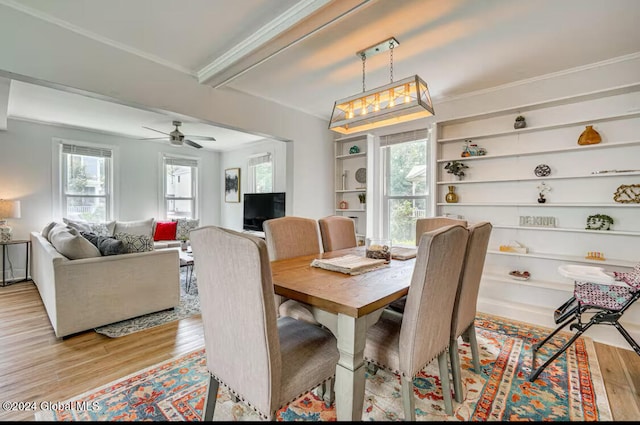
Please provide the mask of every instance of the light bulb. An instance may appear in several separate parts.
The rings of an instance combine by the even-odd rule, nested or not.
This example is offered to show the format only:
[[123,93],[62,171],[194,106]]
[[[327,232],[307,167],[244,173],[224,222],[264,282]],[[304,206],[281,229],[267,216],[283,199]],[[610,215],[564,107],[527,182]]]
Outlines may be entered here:
[[394,97],[395,97],[394,93],[394,89],[392,88],[393,89],[389,89],[389,96],[390,100],[388,106],[389,107],[394,107],[395,105],[395,101]]
[[361,100],[361,115],[366,115],[367,113],[366,100],[367,99],[363,98]]
[[409,103],[411,99],[409,94],[410,92],[410,88],[408,83],[406,83],[404,89],[405,94],[404,101],[405,103]]
[[354,107],[353,102],[349,102],[347,117],[349,119],[353,118],[354,114]]
[[376,112],[380,110],[380,95],[379,93],[375,93],[374,104],[374,111]]

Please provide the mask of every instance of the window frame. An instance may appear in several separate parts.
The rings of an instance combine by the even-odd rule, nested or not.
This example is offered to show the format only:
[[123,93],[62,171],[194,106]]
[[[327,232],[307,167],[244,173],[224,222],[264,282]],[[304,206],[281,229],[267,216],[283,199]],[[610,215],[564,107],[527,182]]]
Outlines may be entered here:
[[263,164],[268,162],[271,166],[271,192],[274,192],[275,178],[275,172],[274,155],[270,152],[261,152],[263,153],[253,154],[248,158],[247,167],[247,174],[248,176],[246,193],[270,193],[268,192],[258,192],[257,187],[256,172],[255,170],[257,165]]
[[[73,198],[105,198],[105,221],[113,220],[115,214],[117,203],[116,193],[117,179],[118,150],[116,146],[76,140],[53,138],[52,140],[53,144],[52,185],[54,189],[53,210],[60,218],[68,217],[67,210],[68,199]],[[105,176],[104,180],[105,188],[105,195],[93,195],[87,194],[81,195],[69,194],[65,193],[67,178],[67,169],[68,155],[74,152],[64,152],[65,146],[77,148],[76,155],[103,157],[108,159],[105,165]],[[111,156],[83,154],[83,152],[90,153],[91,151],[100,152],[109,152]]]
[[[199,219],[199,178],[200,159],[196,157],[178,155],[165,153],[161,153],[160,163],[161,161],[160,172],[161,183],[160,186],[161,190],[160,197],[160,216],[168,220],[170,219],[168,215],[168,201],[191,201],[191,205],[192,213],[191,217],[184,217],[191,219]],[[172,165],[191,166],[191,197],[167,197],[167,183],[166,179],[167,175],[167,166],[173,164],[169,164],[166,162],[178,162]]]

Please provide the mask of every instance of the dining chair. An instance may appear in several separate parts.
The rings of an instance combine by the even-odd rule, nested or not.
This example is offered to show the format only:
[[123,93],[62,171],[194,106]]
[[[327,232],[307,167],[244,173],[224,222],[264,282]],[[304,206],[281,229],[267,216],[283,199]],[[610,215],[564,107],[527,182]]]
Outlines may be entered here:
[[321,236],[323,248],[325,252],[328,252],[357,246],[356,229],[354,219],[347,217],[334,215],[322,218],[318,220]]
[[457,342],[459,337],[468,340],[471,348],[474,371],[480,374],[480,358],[475,329],[476,308],[481,278],[483,271],[487,250],[492,228],[492,223],[484,221],[473,224],[467,228],[469,233],[462,269],[456,294],[452,319],[449,350],[455,398],[458,403],[462,401],[461,367]]
[[203,420],[213,420],[219,384],[227,387],[230,393],[243,401],[263,418],[271,420],[280,408],[334,377],[339,356],[336,338],[327,330],[289,317],[277,318],[273,302],[274,292],[269,258],[265,241],[257,237],[213,226],[206,226],[191,231],[191,242],[198,282],[205,345],[206,365],[210,376],[205,401]]
[[[317,220],[293,216],[287,216],[268,220],[263,223],[263,228],[270,260],[275,261],[301,256],[321,253],[321,245]],[[305,304],[276,295],[275,301],[279,316],[288,316],[314,324],[318,324]]]
[[457,224],[467,227],[468,224],[466,220],[452,218],[441,216],[436,217],[431,217],[421,218],[416,220],[416,246],[419,244],[421,236],[423,233],[437,229],[446,226]]
[[415,421],[415,403],[413,391],[413,378],[437,356],[446,414],[453,415],[452,395],[450,386],[447,350],[449,345],[452,316],[458,283],[466,248],[468,233],[467,229],[460,225],[452,225],[424,233],[419,244],[404,314],[385,309],[377,322],[367,332],[364,354],[365,360],[400,375],[405,421]]
[[[435,230],[447,226],[459,224],[464,227],[467,227],[467,221],[465,220],[451,218],[442,216],[430,217],[418,219],[416,221],[416,246],[419,244],[420,238],[423,233]],[[401,313],[404,311],[406,300],[406,296],[391,303],[388,307],[390,309]]]

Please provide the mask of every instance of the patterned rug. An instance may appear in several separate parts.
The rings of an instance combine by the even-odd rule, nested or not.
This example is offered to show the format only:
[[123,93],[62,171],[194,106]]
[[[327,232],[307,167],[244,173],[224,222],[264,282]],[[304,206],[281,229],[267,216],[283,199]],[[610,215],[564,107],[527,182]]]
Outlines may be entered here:
[[[464,399],[462,403],[454,403],[454,416],[447,416],[444,411],[437,361],[432,362],[414,380],[416,420],[461,421],[514,421],[518,420],[541,421],[611,421],[612,417],[592,341],[587,338],[581,338],[542,373],[536,382],[531,383],[526,379],[531,369],[531,344],[546,336],[550,330],[497,317],[479,314],[476,320],[477,334],[481,355],[481,374],[471,371],[470,347],[461,343],[460,352],[463,370]],[[36,420],[59,421],[82,420],[105,421],[197,421],[201,420],[207,376],[204,348],[176,359],[162,363],[71,399],[62,411],[38,411]],[[403,419],[400,381],[397,375],[379,369],[376,375],[366,374],[366,383],[363,420],[379,420],[394,421]],[[335,405],[328,407],[313,393],[308,393],[278,412],[277,420],[288,421],[302,420],[323,421],[336,421]],[[240,421],[257,420],[258,416],[242,402],[234,403],[226,390],[220,386],[214,420]],[[560,346],[568,337],[566,332],[555,339],[555,345]],[[540,350],[539,361],[550,353]]]
[[96,332],[113,338],[120,337],[170,322],[189,317],[196,314],[200,314],[200,307],[196,279],[195,275],[193,275],[187,290],[185,269],[181,267],[180,278],[181,282],[180,287],[180,303],[177,307],[152,313],[100,327],[94,329]]

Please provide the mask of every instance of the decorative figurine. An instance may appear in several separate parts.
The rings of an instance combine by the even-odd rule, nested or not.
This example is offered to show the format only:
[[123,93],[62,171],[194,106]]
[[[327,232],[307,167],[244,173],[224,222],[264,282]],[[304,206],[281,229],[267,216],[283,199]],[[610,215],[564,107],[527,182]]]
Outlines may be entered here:
[[545,193],[550,192],[551,190],[552,189],[543,182],[541,184],[537,186],[539,193],[538,203],[544,203],[546,202]]
[[355,145],[351,147],[349,151],[349,154],[356,154],[360,152],[360,148],[356,145]]
[[585,257],[586,259],[593,260],[604,261],[605,259],[603,253],[594,251],[589,251],[591,252],[587,252],[587,254]]
[[348,209],[348,203],[344,200],[339,203],[339,209]]

